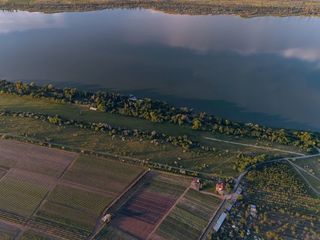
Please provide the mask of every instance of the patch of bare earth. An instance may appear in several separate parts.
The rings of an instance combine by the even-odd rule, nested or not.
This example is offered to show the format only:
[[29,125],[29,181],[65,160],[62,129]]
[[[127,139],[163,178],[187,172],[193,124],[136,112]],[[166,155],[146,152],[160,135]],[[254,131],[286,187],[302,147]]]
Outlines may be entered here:
[[61,174],[74,158],[78,157],[76,153],[69,152],[56,149],[48,148],[26,143],[22,143],[17,141],[7,140],[0,140],[0,166],[10,168],[17,168],[52,176],[57,177]]

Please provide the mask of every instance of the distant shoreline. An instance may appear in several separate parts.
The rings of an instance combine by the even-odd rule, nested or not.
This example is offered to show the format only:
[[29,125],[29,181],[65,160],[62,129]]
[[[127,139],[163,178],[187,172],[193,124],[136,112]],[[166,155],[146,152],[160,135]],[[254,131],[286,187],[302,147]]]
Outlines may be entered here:
[[257,0],[259,1],[245,0],[232,0],[228,1],[214,0],[174,0],[172,1],[164,0],[93,0],[74,4],[64,0],[57,3],[51,0],[43,1],[36,0],[31,3],[25,3],[15,0],[4,1],[6,0],[0,0],[0,9],[10,11],[20,10],[24,11],[50,13],[69,12],[79,12],[118,8],[137,8],[150,9],[172,14],[195,15],[238,15],[242,17],[275,16],[279,16],[283,17],[288,16],[320,16],[320,1],[304,0],[290,1],[286,0],[282,1],[278,0],[269,1]]

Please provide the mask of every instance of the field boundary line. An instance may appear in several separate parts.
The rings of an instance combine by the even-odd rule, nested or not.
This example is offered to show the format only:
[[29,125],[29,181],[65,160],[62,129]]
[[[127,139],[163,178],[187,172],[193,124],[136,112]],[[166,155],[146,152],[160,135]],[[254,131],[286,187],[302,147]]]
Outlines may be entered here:
[[33,229],[33,228],[28,226],[29,224],[29,223],[38,211],[38,210],[42,208],[43,205],[47,202],[47,198],[61,181],[61,180],[64,176],[69,170],[73,165],[79,156],[79,154],[77,154],[74,158],[65,168],[62,172],[56,179],[56,180],[52,185],[41,201],[38,205],[34,210],[24,225],[24,229],[13,239],[20,239],[22,235],[25,231],[29,229]]
[[166,213],[160,220],[154,228],[152,232],[147,236],[146,240],[149,240],[150,238],[156,231],[163,222],[176,206],[180,201],[186,194],[190,189],[190,187],[187,187],[185,190],[175,202]]
[[298,169],[295,165],[290,162],[292,161],[288,161],[289,163],[294,169],[303,179],[311,189],[312,191],[318,195],[320,195],[320,191],[317,190],[310,182],[301,172],[302,171]]
[[11,169],[11,168],[8,170],[3,170],[6,172],[1,176],[0,177],[0,182],[8,175]]
[[205,139],[213,141],[219,142],[236,145],[248,147],[250,147],[267,150],[270,151],[276,151],[281,152],[288,153],[301,156],[305,156],[305,154],[292,151],[276,148],[264,146],[257,145],[251,144],[241,143],[232,141],[224,140],[216,138],[208,137],[204,137]]
[[299,171],[302,171],[309,175],[309,176],[314,178],[320,182],[320,178],[312,174],[302,167],[301,167],[298,165],[289,160],[287,161],[290,161],[291,164],[297,168],[301,170]]
[[112,196],[116,197],[117,195],[116,193],[112,192],[108,192],[98,188],[88,186],[81,184],[76,183],[68,180],[63,180],[63,179],[59,182],[59,186],[60,185],[67,187],[73,188],[75,189],[89,192],[94,193],[108,197]]
[[45,196],[37,207],[33,212],[28,220],[26,224],[27,225],[29,221],[36,213],[45,203],[47,200],[47,198],[52,192],[61,181],[61,180],[64,176],[69,170],[73,165],[77,159],[78,157],[77,155],[68,165],[62,172],[58,177],[55,182],[54,182],[49,190],[46,194]]
[[110,203],[107,205],[100,215],[97,220],[95,229],[94,230],[90,236],[89,235],[88,240],[93,240],[100,232],[103,228],[105,224],[101,222],[101,218],[105,215],[106,215],[109,209],[115,204],[132,188],[148,173],[150,172],[150,169],[146,169],[148,170],[143,171],[137,178],[124,189],[123,192]]
[[213,214],[211,218],[209,220],[207,226],[203,229],[202,233],[198,239],[199,240],[206,240],[207,238],[206,239],[209,229],[210,231],[210,227],[212,226],[217,215],[221,210],[227,201],[227,200],[225,197],[222,202],[221,202],[216,210]]
[[[11,140],[25,143],[29,144],[38,145],[42,147],[57,149],[62,151],[71,152],[78,153],[76,154],[92,155],[100,157],[108,157],[115,161],[119,161],[123,164],[134,165],[138,165],[142,167],[147,167],[163,172],[171,173],[179,175],[188,176],[194,177],[196,175],[202,178],[209,179],[211,180],[217,178],[218,175],[204,172],[197,171],[189,169],[172,166],[156,162],[147,162],[143,160],[136,157],[125,156],[105,151],[97,151],[84,148],[79,148],[64,144],[57,143],[51,142],[47,142],[43,140],[35,138],[22,136],[9,133],[0,132],[0,137],[3,136],[9,137],[4,140]],[[168,166],[171,169],[176,170],[176,172],[169,171],[167,170]],[[181,171],[186,172],[181,174]],[[222,177],[228,177],[226,176],[219,176]]]

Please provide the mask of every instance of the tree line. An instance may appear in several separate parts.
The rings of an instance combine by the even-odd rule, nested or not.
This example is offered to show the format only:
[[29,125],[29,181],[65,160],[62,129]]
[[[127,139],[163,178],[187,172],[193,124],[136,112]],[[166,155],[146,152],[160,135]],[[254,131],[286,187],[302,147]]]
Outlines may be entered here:
[[98,111],[107,112],[140,118],[153,122],[167,122],[181,126],[186,126],[196,130],[207,131],[234,136],[245,137],[268,141],[285,145],[294,145],[305,151],[311,152],[315,151],[317,147],[320,147],[320,137],[319,133],[266,127],[258,124],[250,123],[240,123],[212,115],[205,112],[196,112],[187,107],[175,107],[163,101],[146,98],[137,99],[131,96],[126,96],[112,92],[90,92],[79,90],[75,88],[56,88],[50,84],[43,86],[38,86],[33,83],[11,82],[4,80],[0,80],[0,93],[4,93],[13,94],[21,96],[31,96],[37,98],[43,98],[52,99],[58,102],[86,105],[96,108]]

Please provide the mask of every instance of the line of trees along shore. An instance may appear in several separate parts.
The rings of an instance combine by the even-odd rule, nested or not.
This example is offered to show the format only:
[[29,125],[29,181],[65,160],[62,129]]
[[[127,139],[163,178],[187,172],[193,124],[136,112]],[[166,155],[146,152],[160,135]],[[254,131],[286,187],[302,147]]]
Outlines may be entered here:
[[316,150],[320,145],[320,134],[315,132],[271,128],[252,123],[241,123],[225,119],[203,112],[198,113],[187,107],[175,107],[163,101],[155,100],[148,98],[137,99],[131,96],[126,96],[112,92],[92,92],[82,91],[75,88],[63,88],[65,89],[56,88],[50,84],[43,86],[39,86],[33,83],[11,82],[4,80],[0,80],[0,93],[4,93],[22,96],[31,96],[35,98],[44,98],[54,100],[60,103],[68,103],[84,105],[95,108],[99,111],[106,112],[139,118],[158,123],[165,122],[171,123],[176,125],[189,127],[196,131],[208,131],[227,135],[252,138],[287,145],[291,145],[296,146],[305,151],[312,152]]
[[91,11],[103,9],[124,8],[136,8],[153,9],[174,14],[203,15],[216,14],[232,14],[239,15],[243,17],[266,16],[266,15],[279,16],[319,16],[320,5],[315,1],[307,1],[303,0],[293,1],[282,0],[269,2],[267,1],[245,1],[241,0],[233,1],[216,1],[196,0],[192,1],[174,0],[117,0],[65,1],[51,1],[49,0],[45,1],[41,0],[25,1],[18,0],[2,1],[0,0],[0,9],[11,11],[18,10],[44,12],[51,13],[69,11]]

